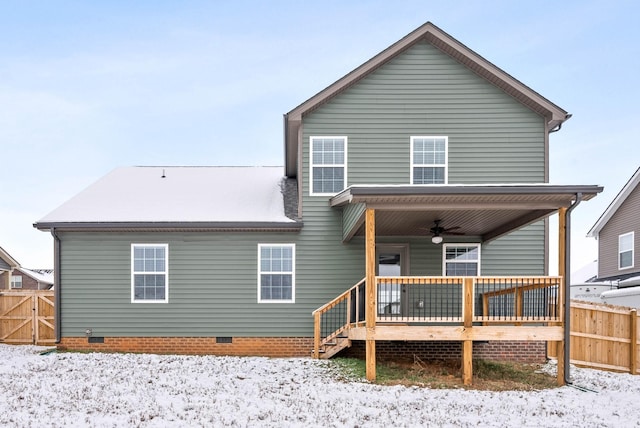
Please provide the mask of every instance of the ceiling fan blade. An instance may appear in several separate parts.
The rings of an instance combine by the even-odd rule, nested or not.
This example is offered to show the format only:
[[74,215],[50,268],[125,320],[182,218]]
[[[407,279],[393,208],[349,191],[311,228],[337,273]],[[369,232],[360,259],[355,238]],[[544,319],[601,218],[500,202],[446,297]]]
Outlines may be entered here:
[[455,232],[455,230],[461,229],[461,226],[456,226],[447,228],[440,226],[441,220],[434,220],[434,226],[430,228],[423,228],[424,230],[428,230],[433,236],[452,235],[464,235],[464,232]]

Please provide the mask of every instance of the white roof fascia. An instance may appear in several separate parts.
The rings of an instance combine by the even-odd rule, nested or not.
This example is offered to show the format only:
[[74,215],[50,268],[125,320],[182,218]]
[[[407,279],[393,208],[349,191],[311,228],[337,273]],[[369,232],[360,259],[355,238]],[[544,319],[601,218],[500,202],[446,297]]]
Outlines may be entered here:
[[19,262],[16,260],[8,253],[1,247],[0,248],[0,258],[2,258],[8,264],[14,268],[20,266]]
[[640,169],[639,167],[633,175],[617,195],[604,212],[585,236],[597,238],[600,232],[627,198],[640,182]]

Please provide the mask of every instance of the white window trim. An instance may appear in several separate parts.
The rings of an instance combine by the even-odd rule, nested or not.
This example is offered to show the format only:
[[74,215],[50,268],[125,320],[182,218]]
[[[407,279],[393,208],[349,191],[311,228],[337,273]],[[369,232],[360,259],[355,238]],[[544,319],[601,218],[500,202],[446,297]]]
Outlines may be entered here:
[[[446,266],[447,262],[446,255],[446,249],[450,247],[475,247],[478,249],[477,270],[477,276],[481,276],[481,247],[482,247],[480,243],[449,243],[447,244],[442,244],[442,276],[445,277],[447,276],[446,271]],[[454,261],[448,261],[454,263],[464,263],[469,261],[462,261],[458,262]]]
[[[634,232],[630,232],[628,233],[622,234],[618,236],[618,269],[623,270],[630,269],[634,267],[635,249],[635,239]],[[620,256],[622,252],[620,247],[622,237],[631,236],[631,265],[622,267],[620,264]],[[628,249],[624,252],[629,251]]]
[[[258,243],[257,264],[257,299],[258,303],[295,303],[296,279],[296,248],[295,244],[289,243]],[[261,296],[261,251],[263,247],[274,247],[274,246],[291,248],[292,252],[292,268],[291,272],[267,272],[274,274],[287,274],[291,273],[292,277],[292,298],[289,300],[262,299]]]
[[323,193],[313,192],[313,170],[314,166],[313,159],[313,139],[344,139],[344,164],[328,164],[316,165],[319,167],[342,167],[344,170],[343,191],[347,186],[347,167],[348,161],[347,157],[348,149],[348,136],[309,136],[309,196],[333,196],[338,193]]
[[[132,243],[131,248],[131,303],[153,304],[162,303],[169,303],[169,255],[168,244],[164,243]],[[164,273],[165,279],[165,299],[161,300],[135,300],[135,283],[134,260],[134,247],[163,247],[165,251],[165,269]]]
[[[448,136],[410,136],[410,184],[418,186],[427,186],[442,185],[440,184],[414,184],[414,166],[427,167],[444,167],[444,184],[448,184],[448,156],[449,152],[448,147]],[[432,164],[414,165],[414,143],[415,139],[439,139],[441,138],[445,140],[445,160],[444,165],[438,164]]]
[[[23,283],[22,279],[23,279],[22,275],[11,275],[10,280],[10,288],[13,289],[22,289],[23,287]],[[15,286],[16,283],[15,278],[20,278],[19,282],[20,284],[20,286],[19,287]]]

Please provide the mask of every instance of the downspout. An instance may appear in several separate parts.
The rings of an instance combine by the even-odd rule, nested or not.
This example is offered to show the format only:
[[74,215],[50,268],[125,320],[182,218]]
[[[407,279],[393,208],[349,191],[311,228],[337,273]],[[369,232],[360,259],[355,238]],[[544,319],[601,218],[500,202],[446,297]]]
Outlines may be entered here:
[[564,292],[564,353],[563,357],[564,365],[564,382],[567,384],[571,384],[570,377],[570,334],[571,330],[570,321],[571,316],[570,311],[570,286],[571,282],[570,271],[570,259],[571,219],[571,212],[579,205],[582,200],[582,193],[577,193],[575,201],[566,211],[565,226],[565,266],[564,279],[565,283]]
[[552,129],[548,131],[549,135],[551,133],[554,133],[560,131],[562,127],[562,123],[572,117],[572,114],[567,114],[565,117],[563,122],[561,122]]
[[548,134],[553,133],[560,131],[562,127],[562,123],[559,124],[555,127],[547,132],[550,133]]
[[61,340],[61,274],[60,251],[61,241],[54,227],[51,228],[51,233],[54,239],[54,285],[55,289],[54,293],[55,313],[55,318],[54,322],[55,328],[55,343],[59,344]]

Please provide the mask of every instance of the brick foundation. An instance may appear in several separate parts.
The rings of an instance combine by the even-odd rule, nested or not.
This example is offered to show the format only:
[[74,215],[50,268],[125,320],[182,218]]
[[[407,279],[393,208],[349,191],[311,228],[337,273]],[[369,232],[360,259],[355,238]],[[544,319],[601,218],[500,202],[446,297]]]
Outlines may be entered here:
[[[86,337],[65,337],[57,347],[62,350],[108,352],[123,352],[173,354],[290,357],[309,357],[313,348],[313,338],[239,337],[231,338],[231,343],[218,343],[224,341],[211,337],[104,337],[104,343],[90,343]],[[458,360],[462,356],[462,342],[448,341],[377,341],[376,346],[376,358],[380,360],[390,360],[417,356],[423,360]],[[480,359],[529,363],[541,363],[546,361],[546,341],[492,341],[490,342],[473,342],[473,359]],[[351,346],[338,355],[360,358],[365,358],[365,341],[353,341]]]
[[[401,358],[412,358],[416,356],[425,361],[432,360],[459,360],[462,355],[462,343],[453,341],[377,341],[376,346],[376,359],[381,360],[391,360]],[[473,342],[473,359],[479,359],[528,363],[542,363],[546,361],[546,342],[542,341],[493,341],[489,342]],[[365,341],[352,341],[352,347],[344,350],[340,355],[364,359],[365,355]]]
[[64,337],[57,348],[61,350],[106,352],[122,352],[172,354],[210,355],[251,356],[282,357],[309,357],[313,348],[313,338],[305,338],[255,337],[251,338],[237,337],[231,338],[231,343],[222,343],[214,337],[104,337],[104,343],[89,343],[88,337]]
[[475,343],[474,342],[473,351],[474,358],[489,360],[518,362],[525,363],[544,363],[547,358],[547,342],[543,341],[492,341]]

